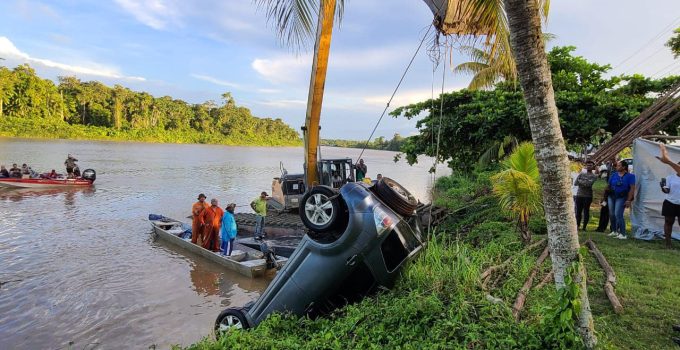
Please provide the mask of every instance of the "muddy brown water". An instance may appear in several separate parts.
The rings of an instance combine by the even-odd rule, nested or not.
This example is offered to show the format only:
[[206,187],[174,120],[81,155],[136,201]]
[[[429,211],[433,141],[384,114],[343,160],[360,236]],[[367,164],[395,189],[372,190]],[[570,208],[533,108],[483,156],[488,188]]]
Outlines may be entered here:
[[[0,349],[69,349],[95,349],[147,348],[152,345],[165,349],[173,344],[188,345],[210,335],[215,316],[227,306],[240,306],[258,297],[272,278],[248,279],[166,243],[153,240],[147,217],[150,212],[185,220],[198,193],[219,199],[221,207],[232,201],[238,204],[237,211],[251,211],[246,205],[262,191],[270,191],[272,177],[280,175],[279,160],[293,173],[301,171],[303,150],[299,148],[241,147],[20,139],[0,138],[0,164],[25,163],[40,171],[63,170],[63,161],[69,152],[78,158],[81,169],[92,168],[97,171],[97,181],[92,189],[0,190]],[[433,161],[423,158],[417,167],[393,162],[394,153],[368,150],[364,155],[370,177],[379,172],[400,182],[422,201],[427,202],[432,177],[427,172]],[[323,157],[358,157],[359,149],[322,148]]]

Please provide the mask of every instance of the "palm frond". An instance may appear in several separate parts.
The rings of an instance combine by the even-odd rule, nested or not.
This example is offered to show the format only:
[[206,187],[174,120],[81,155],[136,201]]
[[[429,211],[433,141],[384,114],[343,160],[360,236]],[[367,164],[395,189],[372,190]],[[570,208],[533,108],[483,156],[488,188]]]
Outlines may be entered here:
[[490,67],[486,64],[478,62],[466,62],[458,65],[453,68],[453,72],[456,73],[466,73],[475,75],[477,74],[481,71]]
[[[319,13],[320,5],[323,1],[305,0],[253,0],[258,8],[264,11],[269,23],[273,25],[278,36],[284,45],[297,50],[308,48],[310,44],[314,41],[316,25]],[[339,23],[342,20],[344,11],[344,0],[337,0],[335,15]]]
[[512,153],[504,162],[505,168],[519,171],[526,174],[534,179],[538,182],[539,176],[538,166],[535,157],[534,145],[530,142],[523,142],[518,145]]

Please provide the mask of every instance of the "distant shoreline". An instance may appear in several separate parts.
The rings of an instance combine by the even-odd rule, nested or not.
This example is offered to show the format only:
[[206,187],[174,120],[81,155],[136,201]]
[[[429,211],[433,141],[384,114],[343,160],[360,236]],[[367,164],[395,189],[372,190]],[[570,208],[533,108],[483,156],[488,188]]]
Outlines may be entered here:
[[204,133],[190,130],[168,130],[156,129],[134,130],[117,130],[113,128],[93,126],[72,125],[64,122],[56,121],[45,121],[45,123],[35,123],[36,119],[30,120],[20,118],[0,117],[0,137],[13,138],[21,138],[43,140],[62,140],[95,141],[152,143],[159,144],[201,144],[252,147],[288,147],[303,146],[302,139],[292,140],[282,140],[262,138],[257,138],[247,135],[240,135],[228,136]]

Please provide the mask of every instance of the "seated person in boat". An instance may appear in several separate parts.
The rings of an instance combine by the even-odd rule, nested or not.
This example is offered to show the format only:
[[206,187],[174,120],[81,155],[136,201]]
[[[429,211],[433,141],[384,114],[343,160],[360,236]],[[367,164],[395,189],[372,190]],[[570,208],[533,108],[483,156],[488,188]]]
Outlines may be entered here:
[[18,167],[16,163],[14,163],[12,168],[9,170],[10,176],[10,177],[17,178],[21,178],[21,169],[19,168]]
[[[192,205],[192,243],[197,244],[201,244],[202,240],[203,226],[205,225],[203,212],[211,205],[205,202],[206,197],[202,192],[198,197],[198,201]],[[200,238],[201,242],[198,242]],[[71,176],[73,175],[69,174]]]
[[58,178],[58,174],[57,174],[55,169],[52,169],[50,173],[48,175],[47,173],[47,178],[52,179],[56,179]]
[[10,177],[9,171],[8,171],[4,165],[1,165],[0,168],[0,178],[6,178]]
[[204,220],[203,235],[203,241],[201,245],[204,248],[216,252],[220,252],[220,245],[219,241],[220,237],[220,232],[224,211],[218,205],[217,199],[211,199],[211,206],[203,211]]
[[73,176],[76,177],[76,178],[81,177],[81,173],[79,167],[76,165],[73,170]]
[[233,249],[233,244],[235,239],[237,235],[237,226],[234,215],[234,212],[236,205],[235,203],[230,203],[226,208],[222,220],[221,230],[220,231],[222,243],[221,244],[221,255],[231,256]]
[[31,170],[25,162],[24,164],[22,164],[21,172],[22,178],[30,178],[31,176]]

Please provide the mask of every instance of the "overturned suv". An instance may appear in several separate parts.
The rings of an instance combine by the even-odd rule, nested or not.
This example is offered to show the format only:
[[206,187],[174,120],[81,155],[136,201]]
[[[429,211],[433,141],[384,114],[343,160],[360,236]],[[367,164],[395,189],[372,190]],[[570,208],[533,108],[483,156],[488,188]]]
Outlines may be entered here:
[[251,328],[257,325],[273,312],[285,312],[312,317],[325,314],[340,306],[357,301],[382,287],[391,288],[398,275],[400,267],[417,255],[423,246],[420,223],[415,210],[418,202],[409,192],[396,182],[387,177],[372,185],[361,183],[348,183],[337,192],[325,186],[318,186],[312,189],[302,198],[300,212],[303,221],[310,231],[302,240],[287,262],[260,297],[242,308],[230,308],[221,312],[215,323],[216,336],[231,329]]

